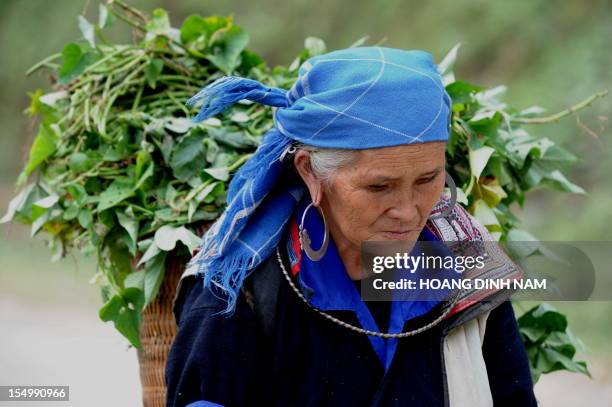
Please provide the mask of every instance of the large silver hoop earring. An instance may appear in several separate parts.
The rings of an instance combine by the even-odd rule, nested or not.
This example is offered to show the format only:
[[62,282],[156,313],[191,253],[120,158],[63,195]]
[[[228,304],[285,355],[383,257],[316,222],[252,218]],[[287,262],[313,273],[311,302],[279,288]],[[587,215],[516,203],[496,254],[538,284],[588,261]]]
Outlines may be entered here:
[[325,217],[322,210],[315,206],[323,218],[324,224],[324,237],[323,242],[321,246],[318,250],[314,250],[311,246],[311,240],[307,231],[304,226],[305,217],[308,210],[313,204],[312,201],[306,208],[303,213],[299,227],[299,239],[301,247],[309,259],[313,261],[319,261],[325,254],[327,250],[329,242],[329,233]]
[[446,176],[446,181],[445,181],[448,186],[450,190],[451,196],[448,208],[440,213],[429,216],[429,219],[435,219],[448,217],[452,212],[456,204],[457,198],[457,188],[455,183],[453,179],[447,171]]

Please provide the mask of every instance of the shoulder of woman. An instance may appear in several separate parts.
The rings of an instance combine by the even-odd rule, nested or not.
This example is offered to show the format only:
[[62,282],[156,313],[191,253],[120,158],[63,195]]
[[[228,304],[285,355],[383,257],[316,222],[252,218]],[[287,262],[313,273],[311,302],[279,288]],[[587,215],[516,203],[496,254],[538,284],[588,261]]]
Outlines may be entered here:
[[[474,256],[479,253],[484,254],[484,267],[472,269],[465,274],[472,280],[513,280],[521,277],[522,271],[518,265],[507,255],[484,225],[459,204],[452,205],[449,196],[445,195],[432,210],[432,214],[445,214],[428,221],[427,227],[440,239],[447,242],[459,242],[451,245],[457,254]],[[447,319],[447,325],[449,329],[469,321],[496,308],[505,301],[509,299],[515,289],[493,286],[489,289],[483,289],[474,287],[463,289],[460,298]],[[465,244],[462,242],[473,242],[476,244],[469,243]]]
[[447,241],[495,241],[493,237],[483,224],[458,203],[453,204],[448,194],[445,194],[431,211],[431,215],[444,215],[428,220],[427,225],[430,230],[440,238]]
[[255,315],[252,310],[247,301],[248,300],[243,290],[239,290],[234,310],[230,313],[225,313],[227,305],[226,297],[218,290],[205,286],[202,275],[191,275],[183,278],[175,302],[174,313],[177,325],[180,327],[185,321],[194,319],[205,320],[209,323],[225,325],[229,323],[248,320],[255,320]]

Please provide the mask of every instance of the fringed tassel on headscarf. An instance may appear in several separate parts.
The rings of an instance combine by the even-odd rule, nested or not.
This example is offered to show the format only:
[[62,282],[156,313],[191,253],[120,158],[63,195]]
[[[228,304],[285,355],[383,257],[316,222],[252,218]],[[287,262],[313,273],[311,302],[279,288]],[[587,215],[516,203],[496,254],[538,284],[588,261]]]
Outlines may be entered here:
[[223,296],[227,296],[228,306],[223,313],[229,313],[233,311],[241,287],[248,273],[270,255],[279,242],[282,231],[303,192],[300,188],[288,189],[278,189],[272,197],[269,193],[277,183],[284,165],[278,159],[291,141],[273,128],[267,134],[254,156],[241,167],[230,183],[228,194],[228,206],[216,223],[205,235],[202,250],[202,254],[198,260],[198,274],[203,273],[206,288],[212,285],[221,290]]
[[[204,274],[204,286],[210,288],[213,294],[219,293],[228,304],[223,313],[233,313],[239,292],[247,273],[252,270],[271,254],[279,242],[284,225],[290,217],[303,191],[298,188],[278,189],[273,196],[269,196],[285,167],[279,158],[292,141],[274,128],[265,134],[261,143],[253,155],[236,173],[229,184],[226,209],[205,234],[200,251],[192,261],[197,262],[198,274]],[[194,121],[200,121],[219,113],[238,101],[245,99],[272,106],[283,107],[287,105],[286,90],[268,87],[254,80],[237,77],[222,77],[204,88],[186,103],[191,106],[202,101],[202,105]]]

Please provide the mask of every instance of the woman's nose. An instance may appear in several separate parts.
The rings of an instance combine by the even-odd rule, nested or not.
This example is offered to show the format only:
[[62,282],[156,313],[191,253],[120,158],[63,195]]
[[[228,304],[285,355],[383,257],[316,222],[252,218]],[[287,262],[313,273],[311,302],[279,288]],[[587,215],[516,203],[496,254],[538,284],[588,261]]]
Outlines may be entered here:
[[402,224],[412,225],[414,222],[414,220],[418,218],[418,211],[416,205],[411,204],[407,203],[402,205],[391,208],[388,212],[389,217],[393,219],[398,220],[402,222]]
[[397,197],[393,205],[388,211],[388,216],[393,219],[398,220],[403,224],[409,225],[413,225],[415,219],[418,219],[419,215],[417,204],[417,201],[414,196],[413,192],[406,192]]

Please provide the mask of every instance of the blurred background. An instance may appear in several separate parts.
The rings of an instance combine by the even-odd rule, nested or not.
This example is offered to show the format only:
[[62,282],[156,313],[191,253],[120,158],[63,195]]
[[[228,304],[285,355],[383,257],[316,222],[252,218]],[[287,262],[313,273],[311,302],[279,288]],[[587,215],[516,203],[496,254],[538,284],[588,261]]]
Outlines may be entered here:
[[[346,47],[365,35],[370,35],[369,45],[383,41],[383,45],[405,49],[418,48],[430,51],[437,63],[458,42],[462,43],[455,71],[458,78],[487,87],[503,84],[509,86],[505,102],[520,109],[538,104],[550,114],[560,111],[603,89],[612,89],[612,1],[590,0],[556,2],[541,0],[504,2],[433,0],[428,2],[389,0],[368,1],[330,0],[322,3],[303,0],[214,1],[208,0],[132,0],[127,3],[150,12],[157,6],[169,10],[173,26],[178,26],[188,14],[233,14],[236,23],[244,27],[251,37],[250,48],[264,57],[270,65],[289,64],[302,49],[306,36],[322,37],[330,50]],[[88,282],[95,273],[95,261],[78,254],[53,264],[43,236],[30,237],[29,228],[18,225],[1,225],[0,236],[0,385],[71,385],[71,405],[139,405],[141,398],[136,353],[113,328],[97,319],[101,300],[97,287]],[[48,77],[40,73],[27,78],[24,73],[31,66],[81,36],[76,17],[83,12],[91,21],[97,21],[97,0],[1,0],[0,7],[0,211],[3,215],[10,200],[16,194],[14,183],[31,145],[35,126],[22,114],[29,102],[28,93],[40,88],[49,90]],[[528,127],[529,132],[553,138],[583,160],[568,172],[569,179],[586,189],[589,195],[572,195],[544,190],[530,192],[525,208],[516,208],[525,228],[542,240],[612,240],[610,207],[612,203],[612,161],[610,151],[610,119],[612,96],[605,97],[590,107],[551,125]],[[584,341],[587,350],[578,357],[587,361],[594,379],[577,374],[557,373],[543,376],[535,389],[543,406],[587,405],[612,406],[611,302],[568,302],[551,304],[567,314],[573,331]],[[115,30],[116,37],[130,41],[130,31]]]

